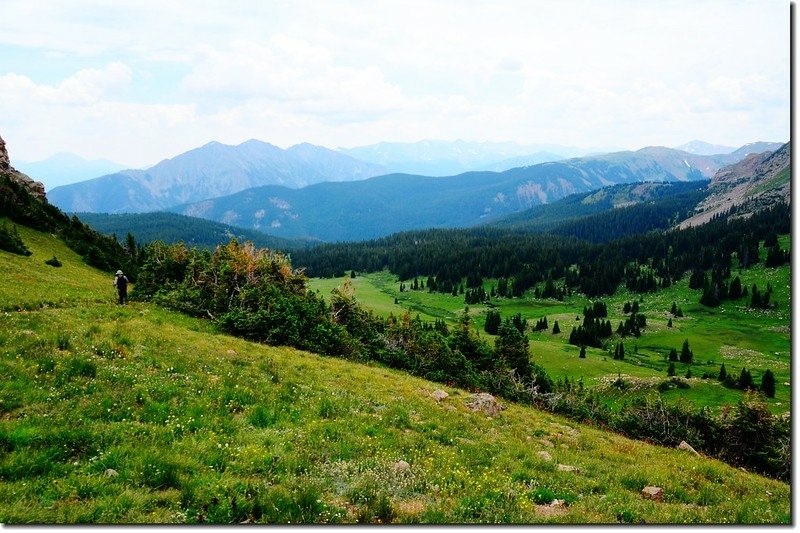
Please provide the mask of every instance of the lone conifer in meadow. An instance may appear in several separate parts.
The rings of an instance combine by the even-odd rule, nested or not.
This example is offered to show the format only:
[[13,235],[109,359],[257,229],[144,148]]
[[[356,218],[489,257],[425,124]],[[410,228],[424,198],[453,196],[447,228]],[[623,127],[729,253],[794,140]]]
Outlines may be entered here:
[[554,321],[554,323],[552,331],[553,334],[559,334],[560,332],[560,328],[558,324],[558,321]]
[[679,358],[680,362],[687,364],[693,363],[693,352],[689,348],[688,338],[686,339],[683,344],[681,352]]
[[586,358],[586,350],[585,346],[581,346],[579,357],[580,358]]
[[719,381],[722,382],[726,381],[726,380],[728,376],[724,363],[722,363],[719,373],[718,378]]
[[763,375],[761,385],[761,390],[767,397],[771,398],[775,398],[775,380],[773,372],[770,370],[766,370]]

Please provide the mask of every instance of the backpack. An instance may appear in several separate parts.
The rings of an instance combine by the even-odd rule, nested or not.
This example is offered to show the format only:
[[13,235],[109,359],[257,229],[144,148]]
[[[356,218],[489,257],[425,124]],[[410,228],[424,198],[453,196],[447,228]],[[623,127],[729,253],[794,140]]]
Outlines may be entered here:
[[127,279],[124,275],[122,276],[118,276],[115,281],[117,282],[115,284],[118,290],[123,291],[127,289],[127,283],[128,283]]

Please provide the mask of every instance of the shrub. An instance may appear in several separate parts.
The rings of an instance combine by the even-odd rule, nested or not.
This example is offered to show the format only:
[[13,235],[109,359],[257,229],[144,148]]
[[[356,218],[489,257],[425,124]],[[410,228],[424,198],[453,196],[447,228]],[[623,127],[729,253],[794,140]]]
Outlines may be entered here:
[[17,230],[16,225],[12,225],[10,229],[7,224],[3,223],[0,227],[0,250],[4,250],[11,253],[24,256],[30,256],[32,253],[26,246],[19,235]]
[[45,260],[45,264],[55,267],[60,267],[63,265],[62,264],[55,255],[51,259]]

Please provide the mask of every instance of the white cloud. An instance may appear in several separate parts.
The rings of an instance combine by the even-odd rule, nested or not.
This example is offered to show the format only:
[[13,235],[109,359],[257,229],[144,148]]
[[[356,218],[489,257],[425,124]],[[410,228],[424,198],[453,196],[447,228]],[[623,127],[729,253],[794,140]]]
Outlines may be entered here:
[[[612,144],[637,148],[646,144],[674,145],[695,138],[726,144],[789,138],[788,5],[782,0],[732,3],[722,0],[559,2],[554,0],[488,2],[410,0],[258,3],[233,0],[222,5],[212,1],[181,2],[76,0],[44,3],[5,0],[0,21],[0,54],[15,68],[0,69],[0,132],[31,160],[67,149],[83,155],[149,163],[208,141],[240,142],[254,136],[284,146],[305,140],[334,147],[393,140],[432,138],[550,142],[575,145]],[[72,72],[48,68],[57,59]]]

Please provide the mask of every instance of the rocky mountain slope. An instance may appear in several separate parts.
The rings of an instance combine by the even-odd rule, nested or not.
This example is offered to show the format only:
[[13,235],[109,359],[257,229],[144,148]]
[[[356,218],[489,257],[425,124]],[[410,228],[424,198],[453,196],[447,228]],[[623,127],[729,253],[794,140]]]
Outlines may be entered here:
[[703,224],[716,215],[729,210],[735,206],[739,208],[740,216],[746,216],[754,211],[778,202],[790,203],[791,164],[790,153],[790,143],[786,143],[776,151],[751,154],[738,163],[719,169],[709,184],[710,195],[696,208],[696,214],[681,223],[678,227],[684,228]]
[[383,168],[322,147],[306,144],[297,145],[284,150],[271,144],[256,140],[250,140],[236,146],[213,142],[161,162],[147,170],[128,170],[83,182],[56,188],[51,191],[50,201],[65,211],[106,212],[110,213],[155,211],[176,204],[197,201],[232,194],[248,188],[266,185],[281,185],[293,188],[324,181],[342,181],[362,179],[384,173]]
[[30,193],[40,198],[44,198],[46,194],[44,184],[41,182],[35,181],[24,173],[20,172],[11,166],[9,157],[5,142],[0,136],[0,175],[9,177],[13,181],[22,185]]

